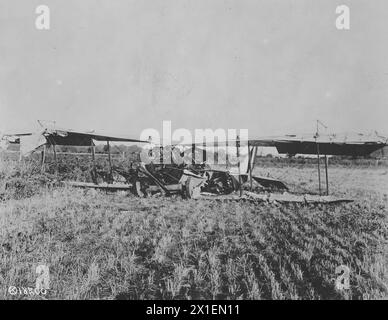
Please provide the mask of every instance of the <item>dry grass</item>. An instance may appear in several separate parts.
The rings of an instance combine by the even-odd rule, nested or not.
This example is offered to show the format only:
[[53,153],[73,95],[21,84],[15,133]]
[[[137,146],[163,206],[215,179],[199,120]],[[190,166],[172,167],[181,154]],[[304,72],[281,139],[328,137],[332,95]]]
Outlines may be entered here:
[[[117,298],[140,299],[220,299],[379,299],[387,296],[387,189],[381,189],[381,183],[387,183],[387,175],[384,170],[334,168],[331,172],[333,192],[360,198],[355,203],[337,206],[280,206],[273,204],[255,204],[248,202],[225,202],[185,200],[178,198],[157,198],[141,199],[121,193],[114,194],[63,188],[42,188],[30,198],[4,200],[0,205],[0,299],[39,297],[11,296],[7,293],[8,286],[33,287],[35,283],[34,265],[44,263],[50,266],[50,289],[46,297],[50,299],[112,299]],[[302,180],[306,189],[316,188],[316,176],[308,171],[294,168],[263,168],[261,173],[284,178],[294,189]],[[334,288],[335,268],[343,264],[350,267],[350,289],[339,292]]]
[[[331,194],[342,197],[350,197],[362,203],[368,203],[372,201],[379,201],[383,203],[388,203],[388,167],[371,167],[367,168],[357,167],[350,168],[346,167],[329,166],[328,170],[329,178],[329,190]],[[285,166],[281,168],[276,167],[266,167],[256,168],[255,174],[266,176],[268,175],[286,182],[293,192],[310,193],[318,193],[318,172],[316,167],[305,168],[302,166]],[[324,168],[321,168],[321,180],[322,190],[325,192],[326,184]]]

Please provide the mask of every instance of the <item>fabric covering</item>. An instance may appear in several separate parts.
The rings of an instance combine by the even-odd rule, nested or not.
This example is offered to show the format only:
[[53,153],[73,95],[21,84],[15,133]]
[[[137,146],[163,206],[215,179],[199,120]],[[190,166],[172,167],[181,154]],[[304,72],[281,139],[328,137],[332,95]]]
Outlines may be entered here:
[[42,132],[37,132],[28,136],[24,136],[20,137],[20,156],[26,156],[39,147],[43,145],[47,142],[45,137],[42,134]]

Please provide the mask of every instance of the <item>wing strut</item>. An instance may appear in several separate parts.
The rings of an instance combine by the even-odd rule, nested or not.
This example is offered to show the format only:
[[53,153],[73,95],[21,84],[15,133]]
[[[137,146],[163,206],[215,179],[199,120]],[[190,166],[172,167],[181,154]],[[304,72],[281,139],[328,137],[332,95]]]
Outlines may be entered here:
[[45,166],[46,150],[46,144],[44,144],[43,147],[41,161],[41,171],[42,173],[45,172]]
[[191,151],[192,155],[192,165],[195,165],[195,143],[193,143],[192,146],[192,153]]
[[249,151],[248,168],[248,170],[250,182],[250,190],[251,192],[253,188],[253,184],[252,176],[255,164],[255,162],[257,154],[258,147],[256,146],[252,146],[252,149],[247,151]]
[[96,184],[98,184],[97,173],[96,167],[95,150],[95,146],[93,140],[91,142],[91,151],[93,166],[93,172],[94,180],[96,181],[92,181]]
[[318,173],[319,192],[319,195],[321,195],[321,183],[320,166],[320,159],[319,144],[317,140],[319,136],[319,125],[320,121],[318,120],[317,119],[316,128],[317,130],[315,135],[316,149],[317,155]]
[[110,179],[112,182],[113,178],[113,174],[112,167],[111,156],[110,143],[108,139],[107,141],[108,157],[109,165],[109,169]]
[[329,195],[329,189],[328,174],[328,158],[326,154],[325,155],[325,166],[326,182],[326,194]]
[[236,152],[238,164],[238,174],[239,186],[239,190],[240,198],[242,195],[242,185],[241,176],[240,159],[240,139],[238,135],[236,138]]
[[319,144],[317,141],[316,145],[317,149],[316,148],[317,152],[317,157],[318,171],[318,175],[319,191],[319,195],[321,195],[321,183],[320,166],[320,157],[319,148]]

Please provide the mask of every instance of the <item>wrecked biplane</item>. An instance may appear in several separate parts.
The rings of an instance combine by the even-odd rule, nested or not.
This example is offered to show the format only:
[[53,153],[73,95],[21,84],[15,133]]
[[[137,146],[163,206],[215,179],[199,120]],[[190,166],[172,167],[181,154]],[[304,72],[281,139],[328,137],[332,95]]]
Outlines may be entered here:
[[[93,131],[88,132],[51,128],[43,128],[35,133],[28,133],[4,134],[2,139],[20,142],[20,156],[26,155],[39,147],[43,146],[42,157],[42,164],[45,160],[46,145],[53,147],[55,163],[57,159],[55,145],[70,145],[91,147],[91,158],[93,162],[93,168],[90,173],[93,183],[74,181],[65,181],[68,185],[86,188],[97,188],[107,190],[129,190],[138,196],[145,197],[156,192],[167,196],[178,194],[186,198],[226,197],[231,199],[247,197],[262,201],[271,200],[281,202],[315,202],[332,203],[348,200],[329,197],[327,155],[366,155],[387,145],[387,139],[378,135],[358,135],[353,138],[349,136],[327,135],[296,136],[292,135],[264,138],[239,140],[240,139],[217,142],[217,146],[226,145],[228,155],[228,146],[236,149],[237,166],[229,169],[221,169],[217,166],[210,165],[206,160],[206,143],[186,145],[182,146],[191,148],[193,158],[188,162],[173,161],[176,154],[177,146],[158,146],[153,148],[159,150],[158,161],[146,163],[142,162],[134,164],[127,168],[122,168],[112,165],[110,149],[110,142],[130,142],[147,144],[151,142],[122,136],[99,134]],[[276,147],[279,153],[296,154],[316,154],[318,158],[319,196],[314,195],[304,196],[289,194],[286,184],[279,180],[253,175],[258,147]],[[100,172],[96,169],[95,156],[95,142],[107,142],[109,166],[109,172]],[[325,157],[326,185],[326,195],[322,197],[319,161],[320,154]],[[248,151],[244,161],[241,161],[240,149],[246,147]],[[203,155],[202,161],[195,159],[195,155],[198,148]],[[257,191],[266,191],[265,196],[253,191],[253,181]],[[173,160],[169,162],[165,161],[166,152],[171,155]],[[123,182],[116,182],[113,176],[120,176]],[[102,178],[103,182],[99,182],[97,178]]]

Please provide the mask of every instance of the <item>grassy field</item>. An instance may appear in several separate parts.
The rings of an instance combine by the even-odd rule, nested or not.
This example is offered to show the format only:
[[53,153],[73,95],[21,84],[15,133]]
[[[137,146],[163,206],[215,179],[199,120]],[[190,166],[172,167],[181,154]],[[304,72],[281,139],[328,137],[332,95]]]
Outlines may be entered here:
[[[16,179],[13,189],[4,191],[0,205],[0,299],[7,299],[272,299],[382,299],[387,297],[388,289],[388,213],[388,168],[348,168],[338,167],[330,168],[330,188],[333,194],[356,198],[355,203],[332,206],[259,204],[248,202],[225,202],[155,197],[144,199],[121,193],[110,194],[59,187],[47,183],[50,177],[42,177],[28,167],[12,167],[8,164],[0,169],[0,191],[8,179]],[[257,169],[256,173],[283,179],[294,192],[317,192],[316,169],[297,166],[272,167],[268,165]],[[40,264],[48,265],[50,269],[50,288],[46,296],[9,295],[8,286],[35,287],[35,267]],[[350,289],[339,291],[335,289],[336,269],[340,264],[350,267]],[[31,181],[34,187],[22,185],[26,181]]]

